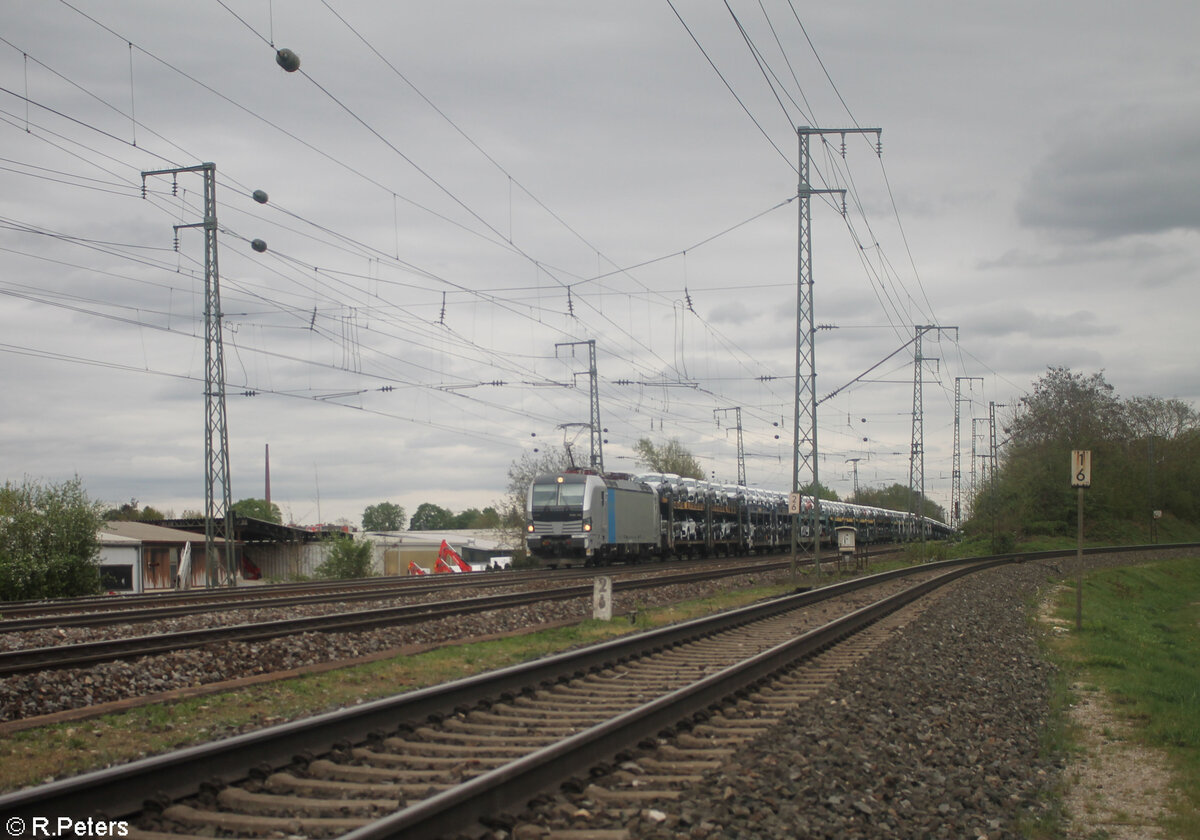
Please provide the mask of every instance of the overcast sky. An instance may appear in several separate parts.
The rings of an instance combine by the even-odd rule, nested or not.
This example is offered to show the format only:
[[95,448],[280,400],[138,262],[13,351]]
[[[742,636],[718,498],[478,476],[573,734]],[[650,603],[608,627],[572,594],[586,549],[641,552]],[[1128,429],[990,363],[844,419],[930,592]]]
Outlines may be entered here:
[[[722,482],[737,475],[731,406],[742,406],[748,482],[781,491],[791,488],[797,258],[797,125],[883,128],[880,157],[872,135],[813,140],[811,183],[847,194],[811,200],[814,293],[817,336],[818,395],[842,389],[819,410],[820,480],[847,496],[855,458],[861,485],[908,482],[914,375],[910,341],[915,325],[942,325],[923,339],[925,482],[930,497],[949,507],[955,378],[962,377],[962,484],[970,485],[972,433],[993,403],[1014,404],[1051,365],[1104,375],[1121,396],[1200,397],[1193,317],[1200,305],[1200,53],[1200,6],[1192,2],[779,2],[688,2],[483,2],[10,0],[0,21],[0,479],[59,481],[78,475],[91,497],[115,504],[134,498],[177,515],[204,507],[204,234],[191,226],[203,220],[201,175],[142,179],[140,172],[215,162],[233,499],[263,496],[264,446],[271,445],[272,498],[293,522],[352,521],[376,501],[481,508],[500,498],[513,460],[570,441],[587,461],[588,422],[587,349],[556,344],[596,340],[606,468],[634,472],[633,443],[678,438]],[[284,73],[274,55],[285,46],[301,56],[300,72]]]

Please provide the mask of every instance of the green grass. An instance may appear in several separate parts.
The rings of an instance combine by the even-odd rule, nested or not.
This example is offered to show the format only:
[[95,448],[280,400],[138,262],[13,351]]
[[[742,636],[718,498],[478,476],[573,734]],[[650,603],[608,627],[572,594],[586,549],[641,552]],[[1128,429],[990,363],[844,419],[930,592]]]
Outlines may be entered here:
[[[1200,558],[1193,557],[1146,565],[1095,571],[1085,575],[1083,591],[1083,629],[1055,640],[1050,646],[1071,680],[1100,687],[1120,714],[1134,724],[1135,737],[1147,746],[1163,751],[1170,763],[1173,790],[1166,796],[1173,812],[1168,828],[1179,837],[1200,837]],[[1076,594],[1072,585],[1065,590],[1057,607],[1058,617],[1074,622]]]

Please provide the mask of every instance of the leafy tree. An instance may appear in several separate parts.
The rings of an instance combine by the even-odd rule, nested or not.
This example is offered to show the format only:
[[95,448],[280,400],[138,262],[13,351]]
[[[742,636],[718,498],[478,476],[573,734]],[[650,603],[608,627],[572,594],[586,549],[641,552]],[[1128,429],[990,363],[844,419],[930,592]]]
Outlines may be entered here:
[[1111,523],[1121,507],[1128,505],[1129,488],[1125,482],[1128,472],[1126,447],[1131,434],[1126,411],[1102,372],[1087,375],[1052,366],[1034,385],[1033,393],[1020,401],[1003,429],[1009,438],[1004,448],[1002,469],[997,476],[997,498],[988,500],[993,504],[1007,502],[1003,511],[995,510],[1002,532],[1069,535],[1076,518],[1077,494],[1069,485],[1070,452],[1077,449],[1091,450],[1097,479],[1087,497],[1090,517]]
[[497,529],[501,527],[502,521],[499,511],[493,506],[488,506],[481,511],[479,517],[471,524],[470,528],[481,529]]
[[[910,488],[906,485],[895,483],[888,487],[862,487],[853,501],[858,504],[900,511],[908,511],[910,502]],[[947,522],[945,510],[926,496],[924,503],[923,515],[943,522]]]
[[326,539],[327,554],[326,559],[314,569],[316,576],[325,579],[352,579],[372,576],[373,544],[366,540],[358,541],[347,535],[336,535]]
[[268,503],[265,499],[247,498],[235,502],[232,507],[233,511],[236,515],[282,525],[283,519],[282,514],[278,506],[273,503]]
[[137,506],[139,501],[135,498],[115,508],[111,508],[104,512],[103,517],[105,521],[158,521],[167,518],[164,514],[148,505],[141,509]]
[[[817,485],[818,490],[817,497],[822,500],[835,501],[840,501],[838,494],[832,489],[818,482]],[[813,495],[813,486],[811,483],[800,488],[800,492],[804,495]]]
[[44,486],[27,478],[19,485],[7,481],[0,491],[0,599],[7,600],[72,596],[94,594],[101,590],[97,559],[99,548],[98,532],[103,525],[102,505],[88,498],[80,480],[76,478],[61,484]]
[[1047,444],[1067,444],[1069,449],[1091,449],[1101,443],[1121,439],[1128,434],[1127,416],[1111,384],[1107,383],[1102,372],[1086,376],[1062,367],[1051,367],[1034,385],[1034,393],[1023,398],[1011,417],[1006,430],[1012,446],[1019,448],[1034,448]]
[[487,507],[481,511],[476,508],[470,508],[452,517],[449,528],[454,530],[499,528],[501,523],[500,516],[495,507]]
[[971,519],[963,525],[967,533],[988,534],[1003,540],[1032,535],[1072,536],[1075,532],[1077,493],[1069,484],[1070,451],[1083,448],[1092,452],[1093,482],[1087,493],[1087,534],[1094,540],[1124,540],[1149,530],[1152,510],[1158,510],[1191,522],[1200,516],[1200,479],[1192,468],[1200,456],[1200,415],[1185,402],[1140,396],[1123,402],[1101,373],[1085,375],[1053,367],[1034,384],[1033,392],[1012,410],[1001,431],[1008,437],[1001,446],[999,468],[971,502]]
[[439,530],[447,530],[452,529],[453,525],[454,514],[449,510],[432,503],[425,502],[418,506],[409,523],[409,530],[414,531]]
[[1131,500],[1142,501],[1144,517],[1151,517],[1153,510],[1166,510],[1183,519],[1194,521],[1200,517],[1200,486],[1194,468],[1200,454],[1200,415],[1189,405],[1177,399],[1163,399],[1152,397],[1134,397],[1124,404],[1128,422],[1136,437],[1126,450],[1133,463],[1129,468],[1142,478],[1143,493],[1131,486]]
[[638,440],[634,447],[639,462],[653,472],[666,473],[703,480],[706,476],[699,462],[675,437],[661,445],[656,445],[646,437]]
[[1200,429],[1200,413],[1181,400],[1143,396],[1131,398],[1125,402],[1124,408],[1128,425],[1138,435],[1170,441],[1174,441],[1186,433]]
[[403,529],[406,521],[406,513],[403,507],[390,502],[385,501],[367,507],[363,512],[362,519],[362,526],[364,531],[398,531]]

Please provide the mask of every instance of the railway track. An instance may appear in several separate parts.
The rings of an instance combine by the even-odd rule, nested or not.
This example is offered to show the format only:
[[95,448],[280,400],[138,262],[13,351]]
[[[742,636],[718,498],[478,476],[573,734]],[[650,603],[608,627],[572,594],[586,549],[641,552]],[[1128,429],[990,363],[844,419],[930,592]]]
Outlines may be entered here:
[[[220,642],[252,643],[307,632],[360,632],[380,627],[407,624],[544,602],[591,598],[591,581],[585,585],[560,586],[468,598],[457,598],[322,615],[137,636],[12,650],[0,652],[0,677],[42,670],[83,667],[98,663],[182,650]],[[615,592],[624,592],[746,574],[748,570],[740,565],[613,581]],[[756,570],[768,571],[786,567],[787,561],[758,563]]]
[[[211,601],[235,603],[240,601],[255,600],[278,596],[285,597],[308,594],[317,596],[339,592],[351,592],[397,586],[397,578],[369,578],[350,581],[318,581],[260,584],[197,590],[152,592],[136,594],[111,594],[47,600],[41,599],[5,602],[1,613],[5,619],[33,616],[53,617],[92,612],[127,611],[171,605],[189,604],[196,605]],[[402,578],[406,581],[418,579]]]
[[[739,693],[753,708],[788,704],[805,693],[768,687],[775,700],[750,700],[747,691],[807,658],[836,656],[834,646],[960,575],[1007,560],[953,561],[863,578],[384,700],[0,797],[0,811],[24,819],[46,814],[129,818],[142,830],[193,833],[272,833],[364,838],[441,836],[493,817],[509,803],[520,803],[542,789],[576,775],[669,728],[705,717],[670,748],[681,765],[648,758],[627,788],[648,790],[647,784],[686,784],[699,768],[687,762],[710,761],[737,738],[763,728],[761,713],[747,722],[747,706],[711,711]],[[887,598],[864,594],[871,587],[892,589]],[[620,780],[605,790],[620,796]]]
[[[115,623],[134,624],[176,617],[253,608],[272,608],[327,603],[384,600],[399,597],[423,597],[462,588],[496,588],[540,584],[548,579],[545,571],[507,571],[457,575],[368,579],[322,583],[284,584],[188,592],[70,599],[63,601],[9,602],[0,605],[0,633],[68,627],[110,626]],[[615,577],[657,575],[664,567],[631,566],[607,568],[604,573]],[[600,572],[594,569],[565,569],[552,571],[553,580],[590,579]],[[714,564],[711,560],[671,564],[671,571],[719,567],[730,564],[727,560]],[[773,557],[755,558],[756,565],[773,561]],[[736,561],[746,568],[748,557]]]

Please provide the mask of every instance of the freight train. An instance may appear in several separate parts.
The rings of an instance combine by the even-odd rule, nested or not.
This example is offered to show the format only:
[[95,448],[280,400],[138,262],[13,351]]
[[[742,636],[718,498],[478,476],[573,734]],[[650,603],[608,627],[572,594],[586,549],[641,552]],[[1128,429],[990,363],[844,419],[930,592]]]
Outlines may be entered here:
[[[589,469],[572,469],[537,476],[530,484],[526,502],[526,543],[529,553],[549,564],[596,565],[620,561],[633,562],[674,557],[743,555],[790,549],[792,520],[788,494],[738,485],[718,484],[659,472],[639,475],[597,472]],[[820,537],[822,545],[834,545],[836,527],[854,526],[858,543],[895,542],[920,538],[922,527],[928,540],[946,538],[953,530],[937,520],[880,508],[822,500],[820,504]],[[812,541],[812,497],[802,496],[799,540],[806,546]]]

